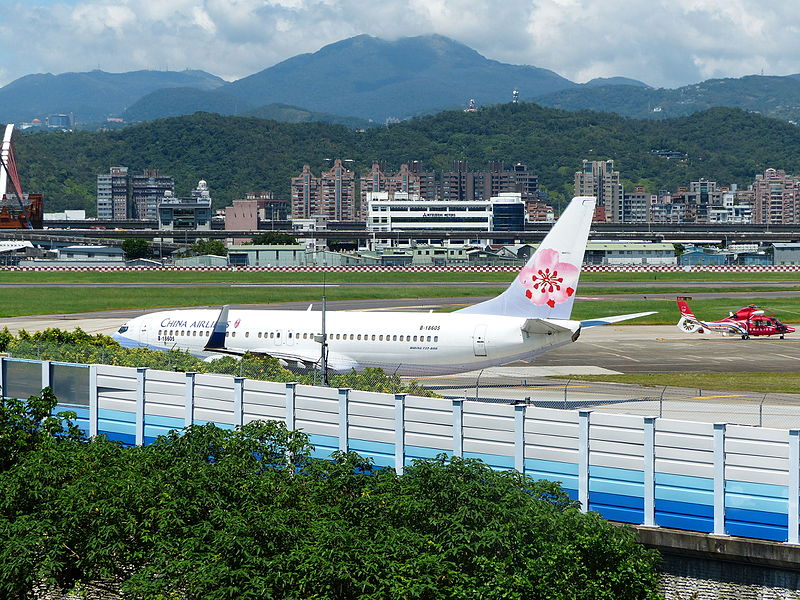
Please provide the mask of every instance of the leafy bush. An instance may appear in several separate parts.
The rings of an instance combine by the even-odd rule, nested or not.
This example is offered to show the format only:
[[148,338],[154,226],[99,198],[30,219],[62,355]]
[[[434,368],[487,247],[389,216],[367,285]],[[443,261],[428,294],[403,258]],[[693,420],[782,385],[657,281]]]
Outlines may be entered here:
[[312,459],[306,436],[274,422],[252,422],[233,431],[205,424],[159,438],[152,446],[124,448],[102,438],[44,443],[20,456],[12,468],[0,473],[0,598],[31,598],[36,587],[57,591],[78,591],[109,598],[210,600],[280,598],[376,599],[397,598],[411,599],[656,600],[657,554],[635,543],[632,529],[610,525],[595,513],[583,514],[556,483],[533,480],[515,472],[497,472],[479,461],[442,456],[413,463],[402,476],[393,470],[374,468],[370,461],[352,453],[337,453],[333,461]]

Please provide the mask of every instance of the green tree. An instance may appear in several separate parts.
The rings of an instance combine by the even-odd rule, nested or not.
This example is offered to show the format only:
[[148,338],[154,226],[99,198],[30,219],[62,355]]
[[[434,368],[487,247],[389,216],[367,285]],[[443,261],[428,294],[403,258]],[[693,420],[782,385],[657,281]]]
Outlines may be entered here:
[[297,244],[297,239],[292,235],[284,233],[271,231],[262,233],[256,236],[249,242],[246,244],[257,245],[293,245]]
[[50,387],[45,387],[38,396],[31,396],[26,400],[0,397],[0,472],[15,464],[23,453],[36,449],[48,438],[59,437],[70,439],[82,439],[82,433],[73,421],[77,416],[73,411],[64,411],[53,415],[52,411],[57,404],[57,400]]
[[121,246],[127,260],[150,257],[151,253],[150,243],[146,240],[142,238],[127,238],[122,241]]
[[496,598],[633,600],[657,598],[657,554],[636,544],[632,529],[610,525],[595,513],[583,514],[556,483],[532,480],[515,472],[497,472],[479,461],[442,456],[413,463],[402,476],[391,469],[379,469],[354,453],[336,453],[333,460],[313,460],[306,435],[274,422],[251,422],[232,431],[205,424],[162,437],[150,446],[125,449],[104,439],[43,444],[36,452],[27,452],[0,479],[0,597],[31,598],[36,585],[59,590],[88,590],[135,599],[168,598],[204,599],[319,598],[343,599],[428,598],[492,599]]
[[227,256],[227,248],[224,242],[220,240],[198,239],[190,247],[191,254],[198,255],[202,255]]

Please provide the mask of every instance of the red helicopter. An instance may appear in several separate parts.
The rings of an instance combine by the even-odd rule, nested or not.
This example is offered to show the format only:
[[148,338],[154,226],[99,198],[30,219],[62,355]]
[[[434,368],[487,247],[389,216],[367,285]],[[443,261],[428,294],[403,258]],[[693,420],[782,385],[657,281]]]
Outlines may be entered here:
[[752,336],[768,336],[777,335],[784,340],[784,335],[795,332],[795,328],[786,325],[773,316],[765,316],[764,310],[753,304],[749,305],[729,314],[726,318],[715,321],[701,321],[693,314],[686,301],[692,297],[677,297],[677,302],[681,317],[676,326],[682,331],[690,333],[703,333],[707,330],[719,332],[724,336],[734,336],[739,335],[743,339],[748,339]]

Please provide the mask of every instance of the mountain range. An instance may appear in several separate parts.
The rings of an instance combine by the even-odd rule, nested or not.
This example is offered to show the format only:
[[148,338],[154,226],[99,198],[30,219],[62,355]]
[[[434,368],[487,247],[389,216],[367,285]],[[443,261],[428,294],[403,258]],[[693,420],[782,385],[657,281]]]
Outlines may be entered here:
[[800,75],[777,77],[754,76],[711,80],[675,89],[655,89],[640,81],[622,77],[599,78],[580,85],[547,69],[523,65],[512,65],[488,59],[466,45],[439,35],[426,35],[389,41],[361,34],[326,46],[316,52],[298,55],[231,83],[202,70],[113,73],[100,72],[26,75],[0,89],[0,122],[23,122],[55,113],[73,113],[79,123],[100,123],[108,117],[121,117],[129,123],[203,112],[294,121],[321,120],[359,128],[465,106],[472,97],[482,106],[509,102],[515,89],[521,99],[555,108],[612,112],[627,117],[659,119],[686,115],[715,106],[736,107],[792,122],[800,120]]

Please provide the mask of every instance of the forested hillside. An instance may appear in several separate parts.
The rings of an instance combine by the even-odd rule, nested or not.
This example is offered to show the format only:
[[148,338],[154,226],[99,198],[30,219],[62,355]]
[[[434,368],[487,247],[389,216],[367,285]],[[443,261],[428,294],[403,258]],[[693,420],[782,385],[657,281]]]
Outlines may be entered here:
[[[539,175],[541,185],[555,200],[570,195],[574,171],[580,167],[582,159],[613,159],[626,182],[646,185],[650,191],[670,189],[701,177],[724,183],[747,184],[767,166],[800,173],[800,128],[737,109],[717,108],[681,118],[659,121],[632,120],[605,113],[559,111],[526,103],[491,106],[476,113],[452,111],[361,132],[325,123],[283,123],[255,118],[229,117],[203,113],[152,122],[112,132],[38,133],[16,137],[18,164],[26,190],[45,193],[46,211],[83,207],[94,214],[96,175],[115,165],[128,166],[133,172],[152,167],[175,177],[179,195],[186,195],[200,178],[208,180],[217,207],[250,191],[271,190],[280,196],[288,197],[290,180],[307,162],[317,174],[335,158],[353,159],[357,173],[367,169],[373,160],[384,161],[390,171],[407,161],[421,160],[425,169],[450,169],[453,160],[464,159],[477,170],[490,161],[522,162]],[[686,154],[686,159],[666,159],[653,154],[651,150],[670,150]]]

